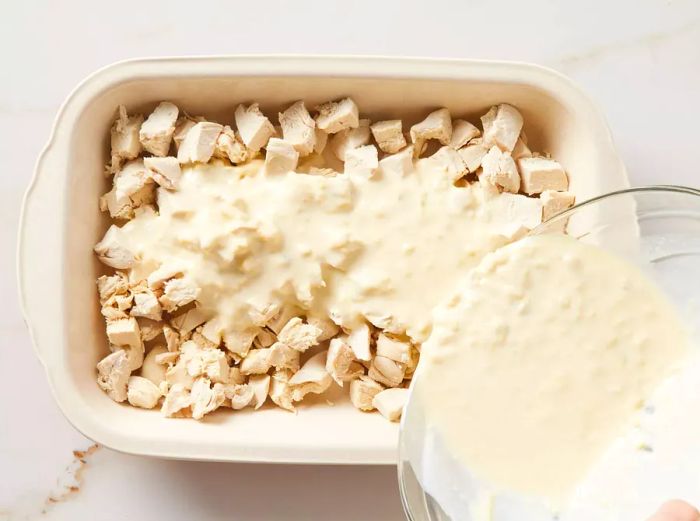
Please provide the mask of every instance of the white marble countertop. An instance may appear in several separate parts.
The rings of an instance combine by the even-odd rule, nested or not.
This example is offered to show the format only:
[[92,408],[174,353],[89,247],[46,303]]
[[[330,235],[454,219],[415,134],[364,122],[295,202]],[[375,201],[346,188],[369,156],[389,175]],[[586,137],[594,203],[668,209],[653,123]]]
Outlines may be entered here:
[[[700,186],[700,169],[697,164],[700,110],[700,4],[695,0],[645,0],[566,2],[547,0],[492,2],[484,0],[433,0],[427,3],[409,0],[336,2],[268,0],[264,2],[150,2],[127,0],[116,3],[31,1],[11,3],[4,9],[0,34],[3,75],[0,94],[0,280],[0,519],[76,520],[89,517],[104,520],[142,519],[301,520],[403,520],[393,467],[317,467],[176,462],[134,457],[99,448],[81,464],[72,453],[92,445],[66,422],[52,399],[41,366],[33,354],[17,303],[14,253],[20,201],[60,103],[84,76],[110,62],[136,56],[253,53],[348,53],[525,60],[547,65],[571,76],[604,108],[633,184],[672,183]],[[70,492],[73,481],[80,482],[77,490]]]

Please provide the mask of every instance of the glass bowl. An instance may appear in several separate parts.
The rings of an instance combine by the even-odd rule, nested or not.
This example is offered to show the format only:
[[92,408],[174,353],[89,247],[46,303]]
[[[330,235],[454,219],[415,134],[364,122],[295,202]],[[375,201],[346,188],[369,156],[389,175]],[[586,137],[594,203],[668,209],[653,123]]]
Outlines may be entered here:
[[[677,307],[696,340],[700,325],[700,190],[677,186],[655,186],[629,189],[610,193],[582,202],[554,217],[530,232],[531,235],[565,232],[581,241],[601,247],[632,262],[649,274]],[[416,389],[420,384],[420,370],[411,384],[411,393],[401,421],[399,444],[398,478],[403,507],[409,521],[457,521],[445,513],[447,503],[467,505],[473,498],[468,485],[473,478],[442,449],[436,449],[431,441],[425,441],[429,433]],[[489,521],[525,521],[518,513],[519,505],[515,504],[490,514]],[[481,517],[474,513],[459,521],[481,521]],[[555,519],[544,515],[536,519]]]

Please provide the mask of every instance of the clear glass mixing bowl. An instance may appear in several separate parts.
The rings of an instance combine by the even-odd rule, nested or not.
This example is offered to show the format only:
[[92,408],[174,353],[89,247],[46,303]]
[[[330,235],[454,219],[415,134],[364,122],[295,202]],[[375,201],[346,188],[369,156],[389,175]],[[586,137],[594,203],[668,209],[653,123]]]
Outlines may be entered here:
[[[566,232],[584,242],[598,246],[623,257],[644,269],[669,296],[696,334],[700,329],[700,190],[676,186],[652,186],[613,192],[581,203],[551,219],[533,230],[531,234]],[[411,396],[404,412],[400,429],[398,475],[401,498],[407,518],[411,521],[457,521],[446,514],[433,493],[424,489],[423,478],[430,471],[434,488],[439,483],[438,495],[451,501],[470,502],[470,492],[459,485],[465,482],[465,477],[449,458],[444,458],[432,450],[427,454],[424,441],[427,431],[425,418],[414,388],[420,385],[420,373],[411,384]],[[509,511],[492,517],[490,521],[520,521],[516,506]],[[480,521],[471,516],[458,521]]]

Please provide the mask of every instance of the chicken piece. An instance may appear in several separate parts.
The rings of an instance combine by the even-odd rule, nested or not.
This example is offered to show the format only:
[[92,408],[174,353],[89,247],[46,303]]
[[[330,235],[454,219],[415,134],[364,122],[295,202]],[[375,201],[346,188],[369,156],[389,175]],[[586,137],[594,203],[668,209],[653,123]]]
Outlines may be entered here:
[[179,383],[171,385],[166,395],[161,408],[161,412],[167,417],[173,417],[177,415],[182,414],[185,410],[189,409],[192,404],[192,399],[189,390]]
[[166,189],[171,190],[177,189],[182,173],[179,161],[174,157],[148,157],[144,159],[144,164],[147,170],[148,175],[160,186]]
[[278,114],[278,118],[280,123],[284,140],[293,146],[300,156],[306,156],[313,152],[316,144],[315,122],[306,108],[303,101],[297,101],[289,107],[283,112]]
[[387,420],[394,422],[398,421],[401,417],[403,410],[408,398],[409,389],[399,388],[390,388],[382,391],[376,394],[372,400],[372,404]]
[[364,323],[354,328],[353,328],[347,338],[347,343],[351,348],[355,356],[358,360],[367,361],[371,360],[371,332],[369,326]]
[[328,146],[335,156],[341,161],[345,161],[347,152],[362,146],[367,145],[370,141],[370,133],[369,120],[364,119],[359,121],[358,127],[345,129],[334,134],[329,141]]
[[276,335],[266,328],[262,328],[256,336],[253,342],[253,345],[258,348],[266,348],[272,346],[276,341]]
[[175,128],[173,136],[173,141],[175,145],[176,150],[178,151],[187,134],[191,129],[197,122],[204,121],[204,118],[194,118],[187,116],[181,116],[176,122]]
[[236,384],[238,385],[243,384],[247,381],[246,380],[245,376],[241,373],[240,368],[235,366],[233,367],[229,367],[229,371],[228,384]]
[[407,342],[401,341],[386,335],[385,333],[380,333],[377,338],[376,351],[377,356],[381,356],[406,365],[410,360],[410,355],[411,345]]
[[116,172],[120,167],[123,161],[133,159],[140,155],[142,148],[139,138],[139,130],[143,121],[143,115],[128,116],[126,108],[120,104],[118,117],[111,129],[111,166],[110,173]]
[[200,378],[195,381],[190,392],[191,400],[192,418],[199,420],[209,413],[217,409],[223,404],[225,399],[224,386],[219,383],[213,383],[206,378]]
[[384,389],[381,385],[367,376],[360,376],[359,378],[351,381],[350,386],[350,399],[353,406],[362,411],[370,411],[374,409],[373,401],[374,397]]
[[182,267],[175,264],[163,264],[147,276],[147,285],[152,289],[158,289],[163,287],[168,280],[181,276],[183,273]]
[[487,147],[497,146],[503,151],[512,152],[521,133],[523,125],[523,118],[519,111],[513,106],[506,104],[501,104],[491,108],[481,119],[483,127],[483,144]]
[[133,294],[133,306],[130,311],[130,315],[134,317],[144,317],[156,321],[160,321],[162,316],[162,309],[157,297],[150,289],[146,289],[145,291]]
[[274,372],[270,381],[270,386],[269,395],[272,401],[281,408],[294,412],[295,408],[293,404],[292,395],[292,388],[289,384],[289,380],[291,376],[291,372],[287,370],[279,370]]
[[209,161],[213,155],[217,139],[223,128],[221,124],[205,121],[197,123],[188,131],[178,149],[177,158],[178,162],[182,164],[193,163],[205,163]]
[[443,146],[434,154],[425,160],[429,162],[431,168],[446,175],[452,183],[463,177],[468,173],[467,168],[459,153],[454,149],[449,146]]
[[529,195],[538,194],[546,190],[565,191],[568,189],[568,179],[566,174],[560,164],[554,160],[541,157],[531,157],[518,159],[518,165],[522,182],[522,188],[525,193]]
[[262,114],[257,103],[254,103],[249,106],[239,105],[235,111],[235,121],[241,138],[246,147],[253,153],[257,152],[267,144],[269,139],[276,133],[273,125],[266,116]]
[[131,371],[129,361],[125,350],[120,349],[103,358],[97,365],[98,376],[97,381],[98,385],[104,390],[111,399],[117,402],[124,402],[127,398],[127,386]]
[[456,150],[465,146],[472,140],[479,137],[482,134],[476,126],[465,120],[457,119],[452,122],[452,135],[449,144],[449,146]]
[[161,395],[160,389],[149,380],[145,378],[137,376],[131,376],[128,380],[128,389],[127,394],[128,402],[133,406],[148,409],[152,409],[157,405]]
[[149,116],[141,126],[139,134],[139,138],[144,150],[156,156],[162,157],[167,155],[170,148],[171,141],[174,133],[179,111],[178,107],[169,102],[161,102]]
[[253,402],[254,398],[254,390],[249,384],[229,384],[224,386],[224,394],[226,399],[230,401],[230,407],[235,410],[239,410],[245,408]]
[[219,346],[223,340],[223,330],[224,328],[220,321],[216,319],[211,319],[204,323],[199,329],[199,331],[201,334],[207,341],[215,346]]
[[452,133],[452,123],[449,111],[445,108],[441,108],[431,113],[422,121],[412,126],[410,130],[411,139],[414,145],[414,153],[417,157],[421,153],[425,142],[431,139],[435,139],[444,145],[449,145]]
[[[158,355],[169,353],[167,349],[165,346],[158,345],[150,349],[146,355],[140,372],[141,376],[152,382],[155,386],[159,386],[165,381],[167,368],[165,364],[163,364],[157,359]],[[171,354],[177,355],[177,353],[170,353]]]
[[308,315],[307,320],[308,324],[315,327],[321,331],[320,335],[318,337],[318,341],[319,343],[330,339],[335,336],[340,332],[340,328],[330,318],[319,315]]
[[328,141],[328,134],[316,127],[314,131],[315,138],[315,142],[313,152],[320,156],[324,151]]
[[178,308],[190,303],[194,301],[198,298],[201,291],[190,278],[184,277],[182,278],[172,279],[165,283],[163,295],[159,299],[160,303],[166,311],[171,312]]
[[275,175],[284,174],[295,170],[298,164],[299,154],[291,144],[281,139],[274,138],[269,139],[266,150],[265,161],[265,169],[268,174]]
[[332,382],[331,375],[325,370],[327,352],[319,352],[308,359],[305,363],[289,380],[289,385],[292,386],[292,401],[301,401],[308,393],[321,394],[329,388]]
[[542,223],[542,203],[539,199],[527,197],[519,194],[513,194],[504,192],[489,201],[489,210],[497,221],[501,234],[510,239],[515,237],[520,228],[530,230]]
[[138,324],[135,318],[129,318],[127,319],[117,320],[108,323],[106,329],[108,339],[111,344],[119,346],[130,346],[132,347],[140,345],[142,341]]
[[192,331],[205,322],[209,316],[198,307],[194,307],[176,316],[171,319],[171,325],[179,331],[181,337],[186,334]]
[[178,350],[180,343],[180,336],[178,332],[174,329],[167,325],[163,325],[163,332],[166,342],[166,346],[169,352],[175,352]]
[[403,134],[401,120],[387,120],[373,123],[370,128],[373,136],[380,150],[386,153],[393,154],[405,147],[407,143]]
[[261,375],[253,375],[249,377],[248,384],[253,390],[253,398],[251,401],[250,405],[257,409],[259,409],[263,405],[267,398],[270,387],[271,377],[266,374]]
[[236,165],[244,163],[252,158],[253,153],[247,149],[239,134],[235,133],[229,126],[224,126],[221,132],[217,138],[213,156],[218,158],[227,159],[233,164]]
[[118,219],[132,219],[137,208],[153,203],[155,199],[154,183],[147,170],[143,159],[129,160],[120,170],[115,173],[112,190],[100,198],[100,211],[109,211],[111,217]]
[[401,151],[385,157],[379,161],[379,170],[385,175],[389,175],[399,177],[403,177],[413,172],[414,168],[413,158],[414,152],[412,144]]
[[573,193],[565,191],[544,190],[541,194],[540,198],[543,208],[543,222],[551,218],[574,205],[575,197]]
[[186,356],[188,373],[195,377],[205,375],[212,381],[218,383],[227,383],[229,376],[229,368],[224,351],[214,348],[206,348],[198,350],[190,356]]
[[326,370],[337,384],[343,387],[345,381],[351,380],[364,374],[364,368],[356,360],[354,353],[344,338],[337,337],[330,341],[326,362]]
[[347,151],[345,155],[344,173],[348,175],[365,178],[371,178],[379,166],[378,155],[377,148],[373,145],[365,145]]
[[185,356],[181,356],[174,365],[168,367],[166,371],[165,380],[168,386],[171,387],[177,384],[182,386],[187,389],[190,389],[194,383],[194,376],[190,375],[187,369],[188,360]]
[[304,322],[298,316],[290,319],[278,334],[278,341],[300,352],[304,352],[309,348],[319,343],[319,338],[323,332],[319,328]]
[[516,160],[523,158],[528,158],[533,156],[531,151],[521,137],[517,141],[515,146],[511,154],[512,158]]
[[275,342],[270,348],[269,359],[271,365],[277,369],[288,369],[294,372],[298,371],[300,367],[300,352],[280,342]]
[[469,173],[476,173],[481,166],[484,156],[488,153],[488,149],[480,143],[473,143],[457,150]]
[[367,374],[372,379],[388,387],[397,387],[403,381],[405,374],[405,364],[397,362],[387,357],[377,355],[373,358]]
[[230,332],[224,333],[223,338],[224,345],[230,352],[242,357],[247,356],[258,330],[256,329],[251,329],[244,331]]
[[337,102],[333,101],[325,103],[316,107],[318,114],[316,117],[316,122],[317,128],[328,134],[334,134],[349,128],[356,128],[359,124],[359,111],[357,106],[353,100],[348,97]]
[[128,280],[124,273],[116,272],[115,274],[110,276],[104,275],[97,279],[98,292],[100,301],[102,305],[114,295],[118,295],[127,294],[129,287]]
[[483,175],[485,180],[492,185],[501,188],[507,192],[516,193],[520,190],[521,179],[514,161],[508,152],[502,152],[497,146],[493,146],[482,160]]
[[126,269],[131,268],[136,262],[136,256],[124,246],[121,241],[121,229],[115,225],[111,225],[100,242],[93,248],[99,260],[109,266],[118,269]]
[[293,318],[302,315],[302,311],[299,307],[292,305],[284,305],[278,312],[277,314],[268,321],[267,326],[271,330],[278,335],[286,324]]
[[163,366],[169,366],[176,363],[179,357],[179,353],[171,352],[163,352],[165,353],[160,353],[155,356],[155,362]]
[[271,367],[271,348],[264,349],[251,349],[243,359],[240,364],[240,370],[242,374],[246,375],[267,373]]

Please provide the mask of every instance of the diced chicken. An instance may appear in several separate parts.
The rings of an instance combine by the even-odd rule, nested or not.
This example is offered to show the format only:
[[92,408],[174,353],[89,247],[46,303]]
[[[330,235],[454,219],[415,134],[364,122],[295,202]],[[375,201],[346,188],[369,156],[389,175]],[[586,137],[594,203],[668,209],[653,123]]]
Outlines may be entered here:
[[514,159],[516,160],[527,157],[532,157],[533,155],[531,151],[521,137],[517,141],[515,146],[511,154]]
[[163,332],[166,342],[166,346],[169,352],[173,352],[177,351],[179,347],[180,343],[180,336],[178,332],[174,329],[164,324],[163,328]]
[[104,196],[102,206],[106,206],[113,218],[130,218],[136,208],[145,204],[149,204],[154,200],[153,189],[154,185],[148,173],[143,159],[136,159],[128,161],[115,175],[112,190]]
[[401,417],[403,410],[408,398],[408,389],[400,388],[393,388],[384,390],[376,394],[372,400],[372,404],[387,420],[394,422],[398,421]]
[[245,331],[229,332],[224,333],[223,337],[224,345],[230,352],[242,357],[246,356],[249,351],[254,339],[257,334],[257,329],[250,329]]
[[149,287],[153,289],[158,289],[163,287],[167,281],[183,274],[182,268],[173,264],[163,264],[148,275],[146,280]]
[[165,353],[160,353],[155,356],[155,362],[163,366],[168,366],[176,363],[179,357],[179,353],[173,352],[163,352]]
[[130,404],[137,407],[148,409],[152,409],[157,405],[161,395],[160,389],[149,380],[145,378],[137,376],[131,376],[128,381],[128,386],[127,397]]
[[117,320],[108,323],[106,329],[108,339],[111,344],[119,346],[130,346],[132,347],[140,345],[142,343],[139,326],[135,318],[129,318],[127,319]]
[[374,409],[373,401],[374,397],[384,389],[381,385],[367,376],[361,376],[357,379],[353,380],[350,384],[350,399],[353,406],[362,411],[370,411]]
[[262,328],[258,333],[253,341],[253,345],[258,348],[266,348],[272,346],[276,341],[276,335],[266,328]]
[[106,392],[111,399],[117,402],[124,402],[127,398],[127,386],[131,371],[129,362],[126,351],[120,349],[112,353],[100,361],[97,365],[98,376],[97,381],[98,385]]
[[321,331],[320,335],[318,337],[318,342],[322,342],[330,339],[340,332],[340,328],[330,318],[319,315],[308,315],[307,320],[308,324],[315,327]]
[[519,111],[513,106],[506,104],[501,104],[491,108],[481,119],[483,127],[483,144],[487,147],[498,146],[502,151],[512,152],[520,135],[523,125],[523,118]]
[[482,161],[488,150],[486,147],[479,143],[475,144],[470,144],[458,150],[458,152],[464,163],[469,173],[475,173],[481,167]]
[[518,171],[514,161],[508,152],[502,152],[497,146],[493,146],[486,155],[482,158],[483,177],[487,182],[508,192],[516,193],[520,190],[521,180]]
[[319,352],[308,359],[304,365],[289,379],[289,385],[292,386],[292,397],[293,401],[300,401],[309,393],[320,394],[326,391],[330,386],[332,382],[331,376],[325,369],[327,352]]
[[190,332],[208,320],[209,315],[197,307],[194,307],[181,314],[177,315],[171,319],[171,325],[177,329],[181,336]]
[[290,305],[284,305],[274,317],[270,319],[267,325],[274,333],[278,335],[286,324],[294,317],[298,317],[302,314],[302,310],[296,306]]
[[209,161],[213,155],[217,139],[223,128],[220,124],[205,121],[197,123],[188,131],[178,150],[177,158],[180,164],[193,163],[205,163]]
[[220,345],[223,339],[223,327],[218,319],[211,319],[206,322],[201,326],[200,330],[201,334],[207,341],[216,346]]
[[349,128],[356,128],[359,124],[359,111],[357,106],[353,100],[348,97],[337,102],[333,101],[325,103],[316,107],[318,114],[316,117],[316,124],[319,129],[329,134],[333,134]]
[[378,355],[406,365],[410,360],[410,355],[411,345],[407,342],[401,341],[395,338],[390,337],[383,333],[380,333],[377,338],[376,354]]
[[268,174],[275,175],[284,174],[295,170],[297,166],[299,157],[299,152],[289,143],[284,140],[273,137],[269,139],[266,150],[265,161],[265,169]]
[[367,145],[370,141],[370,133],[369,120],[364,119],[359,121],[358,127],[350,128],[337,132],[330,140],[328,144],[330,149],[339,160],[345,161],[347,152],[362,146]]
[[293,404],[292,395],[292,388],[289,384],[289,380],[291,376],[290,370],[277,370],[271,377],[269,395],[272,401],[281,408],[294,412],[295,408]]
[[120,104],[118,117],[111,129],[111,174],[118,170],[124,160],[128,160],[136,158],[141,153],[142,147],[139,138],[139,130],[143,121],[143,115],[128,116],[126,108]]
[[270,388],[271,378],[268,374],[261,375],[253,375],[249,377],[248,384],[253,390],[253,398],[251,401],[250,405],[257,409],[261,407],[266,400]]
[[159,321],[143,317],[137,317],[137,323],[139,324],[140,334],[143,341],[146,342],[150,341],[157,337],[162,333],[163,329],[163,323]]
[[364,374],[364,368],[357,362],[353,351],[344,338],[338,338],[331,339],[327,353],[326,366],[326,370],[335,381],[342,387],[344,382],[360,376]]
[[254,390],[249,384],[229,384],[224,387],[224,394],[226,399],[230,400],[230,405],[232,409],[239,410],[244,408],[251,404],[254,399]]
[[320,329],[315,326],[303,322],[301,318],[297,317],[292,317],[278,334],[278,341],[300,352],[304,352],[309,348],[319,343],[319,338],[322,333]]
[[190,375],[187,369],[187,360],[185,357],[181,357],[174,365],[167,367],[165,381],[169,387],[178,384],[188,389],[190,389],[194,383],[194,377]]
[[241,372],[239,367],[229,367],[229,371],[228,384],[235,384],[239,385],[245,383],[246,378]]
[[411,139],[414,145],[414,154],[417,156],[421,154],[425,142],[432,139],[438,140],[442,144],[447,146],[450,142],[452,131],[452,123],[449,111],[445,108],[441,108],[431,113],[422,121],[412,126],[410,130]]
[[551,218],[574,205],[575,197],[573,193],[564,191],[545,190],[541,194],[540,199],[543,206],[543,222]]
[[216,141],[214,153],[214,157],[228,159],[232,164],[237,165],[245,162],[252,158],[253,154],[244,144],[239,134],[235,133],[229,126],[224,126]]
[[541,157],[531,157],[518,159],[518,164],[522,181],[522,190],[529,195],[541,193],[546,190],[565,191],[568,189],[568,179],[566,174],[560,164],[554,160]]
[[157,297],[151,290],[147,289],[146,291],[133,294],[133,306],[130,311],[131,316],[136,317],[144,317],[152,320],[161,321],[162,309]]
[[316,142],[315,122],[306,108],[303,101],[297,101],[283,112],[279,113],[278,117],[281,127],[284,140],[292,145],[301,156],[305,156],[313,152]]
[[347,339],[347,343],[351,348],[355,356],[358,360],[367,361],[371,360],[371,334],[369,326],[364,323],[352,329]]
[[[188,341],[183,344],[180,358],[185,362],[187,371],[191,376],[196,377],[206,375],[212,382],[224,383],[228,383],[229,369],[224,351],[214,348],[203,348],[192,341]],[[190,347],[193,342],[196,346]]]
[[195,284],[191,279],[184,277],[182,278],[172,279],[165,283],[163,295],[159,299],[161,304],[166,311],[171,312],[178,308],[195,301],[199,296],[201,290]]
[[454,149],[459,149],[467,145],[473,139],[478,137],[482,134],[476,126],[465,120],[457,119],[452,122],[452,136],[448,145]]
[[166,189],[171,190],[176,189],[182,174],[179,161],[174,157],[148,157],[144,159],[144,164],[150,177],[160,186]]
[[407,143],[403,134],[401,120],[387,120],[373,123],[370,128],[373,136],[380,150],[386,153],[393,154],[405,147]]
[[[167,347],[158,345],[151,348],[145,356],[143,364],[140,371],[141,376],[149,380],[156,386],[160,386],[161,383],[165,381],[166,375],[167,367],[157,359],[158,355],[169,353]],[[177,353],[170,353],[171,354],[177,355]]]
[[405,373],[405,364],[400,363],[386,357],[377,355],[373,358],[367,375],[374,380],[388,387],[396,387],[403,381]]
[[128,318],[128,316],[125,312],[118,309],[110,305],[106,305],[101,308],[101,313],[107,322],[122,319]]
[[206,378],[200,378],[195,381],[190,393],[191,399],[192,418],[199,420],[209,413],[217,409],[223,404],[225,399],[224,386],[219,383],[213,383]]
[[204,121],[204,118],[194,118],[187,116],[183,116],[177,119],[173,136],[173,141],[175,144],[176,149],[178,151],[188,132],[194,127],[197,122]]
[[315,136],[315,142],[313,152],[319,155],[323,153],[327,144],[328,140],[328,134],[319,128],[315,128],[314,134]]
[[510,239],[516,238],[521,234],[520,229],[530,230],[541,224],[542,218],[542,203],[539,199],[527,197],[519,194],[513,194],[505,192],[493,198],[489,203],[489,209],[492,214],[499,224],[500,233]]
[[192,405],[192,401],[189,390],[179,383],[171,385],[166,395],[160,411],[167,417],[173,417],[181,413]]
[[97,283],[100,303],[103,304],[114,295],[126,294],[129,288],[128,284],[128,280],[124,274],[120,272],[116,272],[115,274],[110,276],[104,275],[98,278]]
[[269,360],[271,365],[277,369],[288,369],[294,372],[298,371],[300,366],[300,352],[280,342],[276,342],[269,348]]
[[240,363],[240,369],[242,374],[246,375],[267,373],[271,367],[271,348],[264,349],[250,349],[247,354]]
[[121,229],[115,225],[111,225],[100,242],[93,248],[100,261],[109,266],[118,269],[127,269],[133,266],[136,261],[136,257],[122,242]]
[[385,157],[379,161],[379,168],[382,173],[386,175],[390,175],[398,177],[403,177],[413,172],[414,168],[413,158],[414,152],[412,144],[401,151]]
[[433,155],[426,159],[434,170],[447,176],[450,181],[454,182],[463,177],[468,173],[466,166],[460,155],[456,150],[449,146],[443,146]]
[[373,145],[367,145],[348,150],[345,155],[344,170],[345,174],[358,177],[369,178],[373,176],[379,165],[377,148]]
[[274,127],[267,117],[261,112],[257,103],[254,103],[249,106],[239,105],[235,111],[235,121],[242,140],[246,147],[253,152],[257,152],[267,144],[269,139],[276,133]]
[[169,102],[161,102],[149,116],[140,128],[139,137],[141,143],[146,151],[156,156],[166,156],[169,150],[172,138],[174,133],[179,111],[178,107]]

